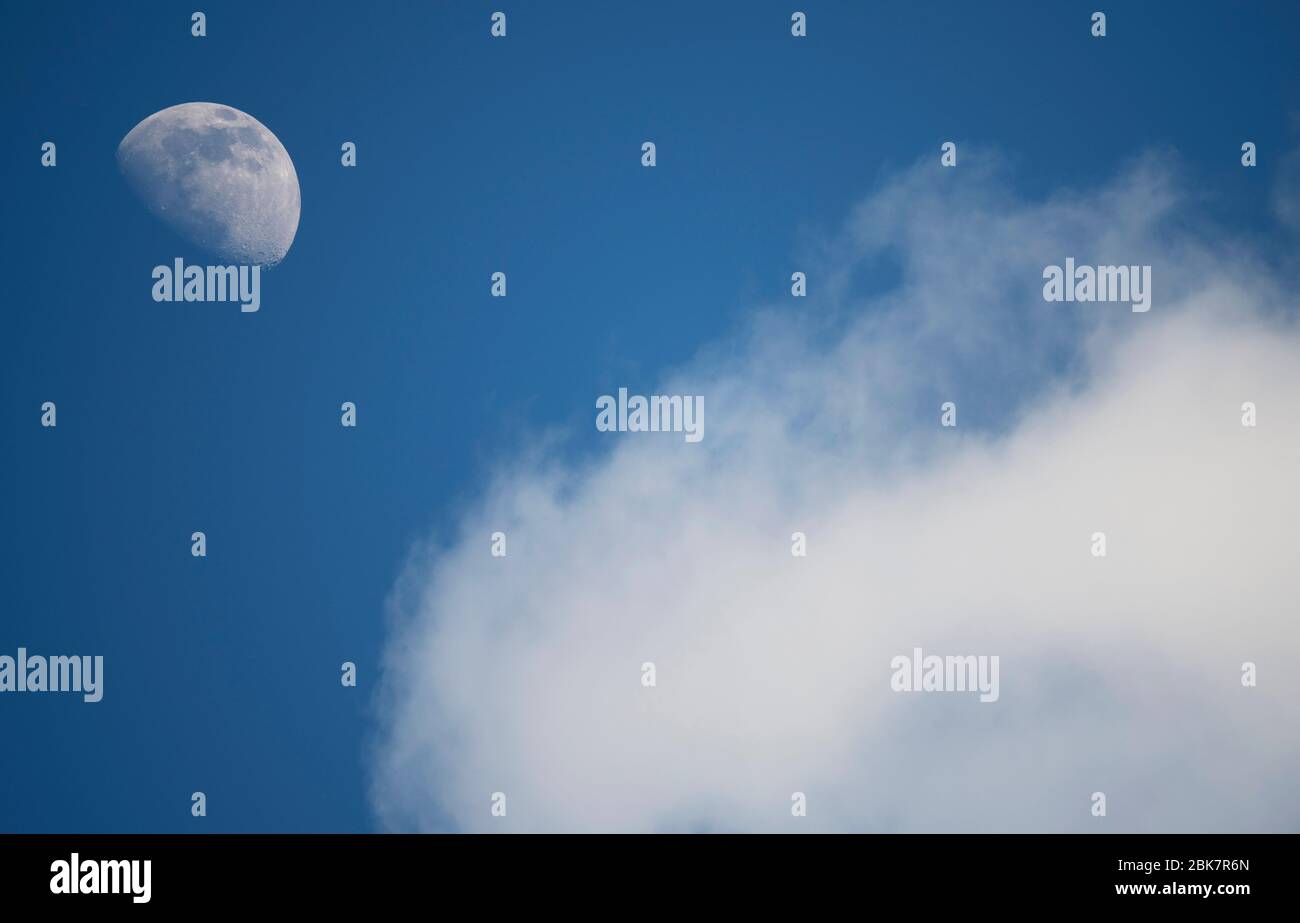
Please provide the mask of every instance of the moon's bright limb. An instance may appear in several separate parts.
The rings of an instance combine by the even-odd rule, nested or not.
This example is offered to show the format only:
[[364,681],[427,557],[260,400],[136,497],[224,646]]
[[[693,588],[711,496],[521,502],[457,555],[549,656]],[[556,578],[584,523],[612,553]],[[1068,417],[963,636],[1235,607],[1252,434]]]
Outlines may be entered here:
[[252,116],[228,106],[195,101],[170,107],[145,118],[127,134],[117,149],[118,164],[132,188],[153,213],[194,244],[230,262],[271,266],[283,259],[294,239],[300,217],[300,191],[297,175],[289,155],[275,135]]

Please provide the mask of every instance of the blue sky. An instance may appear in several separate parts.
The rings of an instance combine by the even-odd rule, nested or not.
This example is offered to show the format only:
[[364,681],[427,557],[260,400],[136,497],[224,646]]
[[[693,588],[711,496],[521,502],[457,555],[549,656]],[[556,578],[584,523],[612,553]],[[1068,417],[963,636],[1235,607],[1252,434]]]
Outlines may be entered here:
[[[623,385],[647,390],[706,345],[729,342],[757,304],[787,303],[788,279],[883,181],[951,141],[999,154],[1015,194],[1028,198],[1104,184],[1144,149],[1173,150],[1202,199],[1198,212],[1236,239],[1263,241],[1274,157],[1295,143],[1300,12],[1291,4],[1111,3],[1107,38],[1089,37],[1090,3],[906,4],[808,3],[809,37],[790,39],[790,3],[321,4],[207,3],[208,37],[189,36],[190,3],[14,5],[3,33],[6,195],[0,226],[9,278],[0,346],[0,465],[3,469],[0,650],[105,655],[105,700],[93,706],[59,695],[0,697],[0,726],[10,746],[0,798],[0,829],[8,831],[364,831],[376,828],[368,795],[375,689],[388,628],[384,605],[415,542],[448,542],[497,469],[554,430],[569,461],[606,451],[590,424],[593,398]],[[119,140],[147,114],[188,100],[226,103],[259,118],[289,149],[302,184],[302,223],[286,261],[263,278],[262,311],[250,316],[224,305],[152,303],[150,269],[193,252],[134,201],[113,160]],[[509,14],[509,37],[492,41],[487,17],[499,7]],[[1243,171],[1238,146],[1256,141],[1263,166]],[[360,687],[339,686],[339,663],[358,663]],[[358,429],[339,427],[338,405],[358,403]],[[489,275],[508,272],[509,297],[489,297]],[[39,427],[39,406],[57,401],[58,429]],[[190,817],[190,792],[207,793],[208,818]],[[888,283],[882,268],[853,281],[866,292]],[[191,531],[207,532],[208,557],[190,557]],[[658,167],[640,167],[641,141],[658,144]],[[58,167],[39,166],[40,144],[58,143]],[[358,167],[340,167],[339,145],[356,141]]]

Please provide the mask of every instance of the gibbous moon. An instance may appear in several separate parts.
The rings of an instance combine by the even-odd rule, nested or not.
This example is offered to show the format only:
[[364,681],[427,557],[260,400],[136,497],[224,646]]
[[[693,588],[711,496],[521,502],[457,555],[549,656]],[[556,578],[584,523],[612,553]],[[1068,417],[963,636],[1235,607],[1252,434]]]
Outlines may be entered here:
[[129,185],[152,212],[190,242],[228,262],[270,266],[283,259],[294,240],[300,217],[300,190],[296,171],[286,150],[274,134],[252,116],[233,108],[215,103],[195,102],[173,106],[146,117],[127,134],[117,149],[118,164]]

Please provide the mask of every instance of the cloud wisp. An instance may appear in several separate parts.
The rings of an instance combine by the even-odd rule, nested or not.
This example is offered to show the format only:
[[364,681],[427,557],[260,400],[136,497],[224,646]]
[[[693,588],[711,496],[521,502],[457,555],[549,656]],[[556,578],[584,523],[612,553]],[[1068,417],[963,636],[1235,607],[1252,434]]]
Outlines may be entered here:
[[[663,393],[706,396],[709,435],[699,443],[594,432],[611,446],[599,459],[574,462],[557,453],[502,472],[450,547],[416,549],[394,593],[371,796],[381,826],[396,830],[537,831],[1138,831],[1295,829],[1300,820],[1293,782],[1300,767],[1296,541],[1300,450],[1300,339],[1286,273],[1197,220],[1197,204],[1176,172],[1154,155],[1135,162],[1103,188],[1026,201],[969,155],[955,171],[927,161],[886,181],[808,261],[809,297],[756,308],[751,325],[663,381]],[[941,654],[997,655],[999,698],[891,692],[891,659],[918,647]],[[1151,310],[1134,314],[1126,304],[1044,302],[1042,270],[1064,262],[1151,266]],[[507,533],[508,556],[492,557],[488,536]],[[957,427],[940,427],[940,404],[956,404]],[[1258,686],[1242,686],[1242,663],[1257,664]],[[807,816],[791,816],[792,793],[806,794]],[[806,535],[807,556],[791,555],[792,533]],[[1106,793],[1106,817],[1091,813],[1093,792]],[[1242,426],[1243,402],[1257,407],[1257,426]],[[508,797],[506,816],[491,813],[494,791]],[[1106,534],[1106,556],[1093,555],[1096,532]],[[655,664],[655,686],[642,685],[645,662]]]

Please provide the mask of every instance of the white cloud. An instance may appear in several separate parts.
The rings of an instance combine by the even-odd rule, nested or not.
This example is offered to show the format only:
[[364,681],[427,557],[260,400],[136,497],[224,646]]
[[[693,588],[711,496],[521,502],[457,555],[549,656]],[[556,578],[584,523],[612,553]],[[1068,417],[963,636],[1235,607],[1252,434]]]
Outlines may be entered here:
[[[1266,264],[1197,225],[1178,179],[1154,157],[1138,162],[1105,188],[1026,202],[968,156],[956,171],[927,162],[892,180],[856,211],[810,272],[808,309],[758,308],[751,329],[709,349],[657,392],[705,394],[709,435],[697,446],[672,436],[596,434],[613,448],[595,463],[535,459],[502,474],[450,550],[416,552],[395,595],[372,796],[380,823],[395,829],[526,830],[846,830],[883,831],[1295,829],[1300,817],[1292,785],[1300,766],[1298,589],[1300,342],[1284,284]],[[1155,294],[1149,315],[1115,304],[1047,304],[1041,298],[1041,268],[1070,256],[1087,263],[1152,264]],[[937,654],[999,654],[1001,698],[891,693],[889,660],[918,646]],[[498,527],[509,534],[509,558],[491,558],[487,536]],[[938,427],[941,401],[958,403],[958,429]],[[885,293],[855,297],[874,277],[898,279]],[[1088,795],[1107,792],[1109,817],[1093,819]],[[1240,665],[1259,664],[1259,688],[1241,688]],[[791,792],[808,794],[808,817],[790,817]],[[789,535],[807,533],[809,557],[791,557]],[[1240,426],[1242,401],[1257,403],[1259,426]],[[489,815],[493,791],[508,794],[508,817]],[[640,686],[641,662],[656,662],[658,687]],[[1107,533],[1108,557],[1090,556],[1092,532]]]

